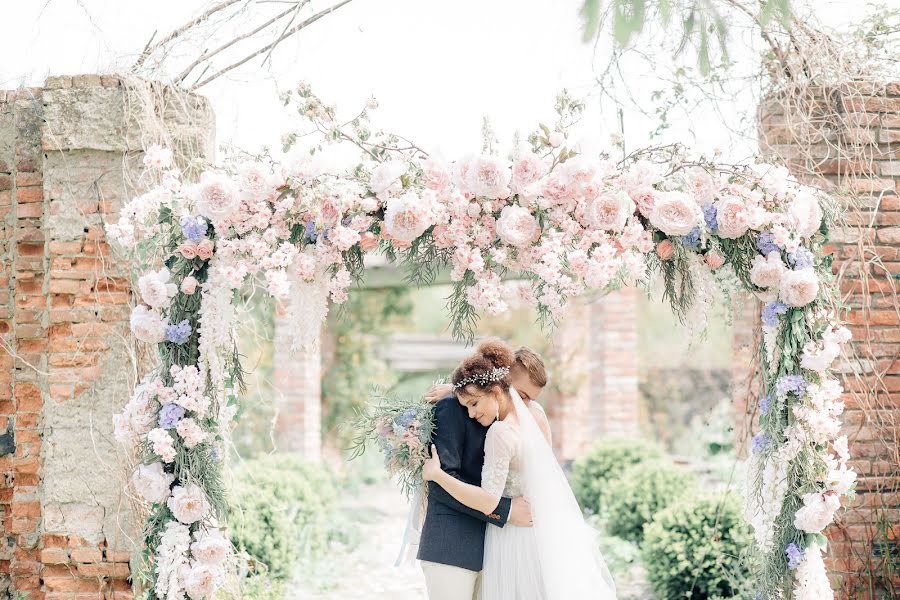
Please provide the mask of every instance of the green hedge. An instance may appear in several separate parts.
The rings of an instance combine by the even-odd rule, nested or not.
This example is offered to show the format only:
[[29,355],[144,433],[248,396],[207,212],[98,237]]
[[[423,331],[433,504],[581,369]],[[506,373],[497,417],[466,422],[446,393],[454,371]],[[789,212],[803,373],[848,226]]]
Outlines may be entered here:
[[641,463],[630,467],[610,483],[610,488],[614,493],[608,494],[606,501],[609,533],[639,543],[643,538],[645,524],[653,520],[655,515],[679,499],[684,494],[694,492],[696,482],[692,475],[668,462],[660,460]]
[[633,465],[660,457],[660,452],[653,444],[629,439],[613,438],[598,442],[587,454],[573,463],[571,477],[573,491],[579,503],[584,510],[599,514],[603,508],[608,495],[615,495],[615,490],[610,490],[610,483],[625,470]]
[[235,470],[230,492],[234,508],[229,523],[232,542],[239,551],[245,552],[268,567],[268,574],[274,581],[285,581],[290,578],[294,567],[300,558],[324,550],[327,542],[326,518],[333,508],[337,494],[331,476],[322,466],[307,463],[293,455],[268,455],[261,458],[246,461]]
[[739,596],[749,576],[749,570],[742,556],[752,542],[751,532],[741,515],[738,499],[730,495],[722,499],[699,499],[686,496],[657,515],[645,528],[642,555],[648,578],[661,600],[719,600]]

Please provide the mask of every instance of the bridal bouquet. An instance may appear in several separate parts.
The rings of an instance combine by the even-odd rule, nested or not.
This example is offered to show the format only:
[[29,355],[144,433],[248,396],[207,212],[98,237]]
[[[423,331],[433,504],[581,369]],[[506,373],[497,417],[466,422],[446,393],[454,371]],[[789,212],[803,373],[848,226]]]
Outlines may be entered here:
[[387,470],[392,477],[396,475],[404,493],[410,498],[422,486],[422,467],[428,457],[434,428],[433,405],[423,398],[391,398],[376,391],[372,403],[360,413],[354,425],[355,436],[352,449],[352,458],[361,455],[370,443],[374,443],[382,452]]

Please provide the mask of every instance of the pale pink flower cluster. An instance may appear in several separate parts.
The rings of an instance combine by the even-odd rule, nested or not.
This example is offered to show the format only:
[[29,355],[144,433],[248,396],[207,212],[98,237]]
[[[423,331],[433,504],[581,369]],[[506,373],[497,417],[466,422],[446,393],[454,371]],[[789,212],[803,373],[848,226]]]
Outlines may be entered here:
[[151,446],[153,453],[157,455],[166,463],[170,463],[174,461],[176,454],[176,450],[174,445],[174,441],[170,435],[166,430],[157,427],[149,431],[147,438]]
[[171,149],[158,145],[153,145],[146,149],[143,159],[143,164],[147,167],[153,169],[167,169],[171,167],[173,157]]
[[170,373],[174,380],[171,389],[171,399],[165,400],[173,402],[194,413],[200,418],[205,417],[209,407],[209,399],[204,393],[204,387],[202,377],[198,368],[193,365],[182,366],[172,365],[170,369]]
[[154,408],[152,403],[158,392],[163,386],[158,377],[151,374],[145,376],[135,388],[132,397],[123,409],[122,413],[114,416],[114,435],[119,443],[133,443],[150,431],[155,420]]
[[176,425],[176,430],[179,436],[181,437],[186,448],[191,449],[195,447],[207,439],[208,434],[202,430],[199,424],[192,418],[182,418]]

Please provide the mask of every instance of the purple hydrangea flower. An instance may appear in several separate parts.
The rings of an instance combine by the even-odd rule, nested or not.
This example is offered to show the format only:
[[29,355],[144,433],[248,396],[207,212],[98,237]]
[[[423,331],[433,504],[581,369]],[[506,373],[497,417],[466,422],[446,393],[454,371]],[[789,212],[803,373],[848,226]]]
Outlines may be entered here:
[[788,566],[791,570],[797,568],[803,561],[805,557],[805,553],[803,549],[799,547],[796,543],[791,542],[785,546],[785,554],[788,560]]
[[158,426],[163,429],[171,429],[175,427],[177,423],[185,414],[185,410],[181,405],[170,403],[162,406],[159,415]]
[[415,419],[416,413],[415,409],[410,408],[405,411],[400,416],[396,418],[395,423],[403,428],[407,428],[413,421]]
[[810,251],[802,247],[800,247],[792,253],[788,254],[788,260],[792,263],[795,270],[799,270],[812,267],[814,264],[814,256]]
[[751,450],[753,454],[758,454],[764,451],[769,447],[770,441],[769,437],[764,433],[760,433],[752,438],[752,446]]
[[776,384],[776,389],[778,396],[784,397],[789,393],[794,393],[796,396],[801,397],[805,394],[807,383],[805,379],[802,375],[787,375],[780,378]]
[[171,324],[166,326],[166,339],[170,342],[180,345],[186,343],[190,338],[192,329],[188,320],[184,320],[179,323],[173,325]]
[[778,316],[787,313],[788,308],[784,303],[777,301],[768,302],[764,307],[761,318],[763,322],[763,324],[769,327],[773,327],[777,325],[778,321]]
[[700,237],[700,228],[695,226],[690,233],[686,235],[681,237],[682,244],[687,248],[692,249],[696,249],[699,247]]
[[718,228],[717,215],[717,209],[715,205],[710,203],[703,206],[703,213],[705,222],[707,227],[710,231],[714,231]]
[[214,445],[211,449],[211,458],[214,463],[219,463],[221,459],[221,452],[218,446]]
[[190,217],[187,216],[182,219],[182,230],[184,235],[191,241],[195,243],[199,242],[207,233],[208,229],[208,224],[202,216]]
[[761,398],[759,403],[760,411],[763,416],[767,415],[770,408],[772,397],[771,399],[771,395],[766,395]]
[[306,239],[310,243],[315,243],[319,235],[316,233],[314,221],[311,220],[306,223],[304,235]]
[[757,248],[762,255],[765,256],[774,251],[780,251],[780,247],[774,242],[774,237],[771,232],[761,232],[756,243]]

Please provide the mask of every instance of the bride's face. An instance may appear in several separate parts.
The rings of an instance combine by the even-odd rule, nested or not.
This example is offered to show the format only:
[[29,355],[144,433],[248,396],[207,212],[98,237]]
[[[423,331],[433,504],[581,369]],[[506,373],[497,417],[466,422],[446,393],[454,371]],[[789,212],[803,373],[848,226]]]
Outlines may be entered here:
[[474,419],[484,426],[490,426],[497,418],[500,412],[501,400],[503,392],[498,388],[493,388],[486,390],[479,388],[477,385],[471,384],[457,395],[458,400],[463,406],[467,408],[469,418]]

